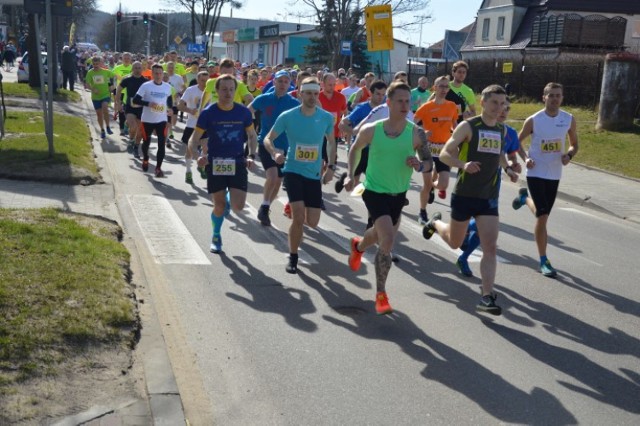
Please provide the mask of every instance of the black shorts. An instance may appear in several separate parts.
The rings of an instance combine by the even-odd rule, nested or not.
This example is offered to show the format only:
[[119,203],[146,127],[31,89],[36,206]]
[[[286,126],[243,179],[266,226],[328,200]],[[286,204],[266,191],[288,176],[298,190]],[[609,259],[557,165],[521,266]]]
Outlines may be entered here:
[[321,180],[317,179],[310,179],[298,174],[284,172],[284,182],[290,203],[301,201],[303,201],[306,208],[321,208],[322,196]]
[[172,106],[172,109],[173,115],[177,117],[177,115],[179,111],[177,107],[178,106]]
[[439,157],[433,157],[433,161],[435,169],[437,173],[443,172],[450,172],[452,168],[439,160]]
[[380,217],[385,216],[390,216],[394,227],[398,222],[403,208],[405,204],[406,192],[395,194],[387,194],[379,193],[364,189],[362,197],[373,223]]
[[530,195],[536,208],[536,217],[550,214],[556,198],[559,184],[559,180],[552,180],[535,177],[527,177],[527,182]]
[[125,114],[131,114],[135,115],[138,120],[142,120],[141,119],[143,108],[134,108],[128,105],[126,105],[124,110],[125,112]]
[[207,176],[207,189],[209,194],[213,194],[217,192],[225,190],[229,188],[235,188],[245,192],[248,190],[248,172],[244,160],[240,161],[236,161],[236,170],[235,175],[228,176],[224,175],[212,175],[212,165],[208,163],[205,169]]
[[498,199],[484,199],[472,197],[461,196],[454,194],[451,195],[451,218],[456,221],[463,222],[468,220],[473,217],[482,216],[498,216]]
[[367,174],[366,173],[366,169],[368,164],[369,152],[369,148],[368,146],[361,150],[361,156],[360,161],[356,168],[354,172],[354,176],[359,176],[363,173]]
[[261,161],[262,166],[265,171],[270,168],[277,167],[278,177],[283,178],[283,171],[282,171],[284,164],[278,165],[266,149],[263,144],[259,144],[258,150],[258,154]]

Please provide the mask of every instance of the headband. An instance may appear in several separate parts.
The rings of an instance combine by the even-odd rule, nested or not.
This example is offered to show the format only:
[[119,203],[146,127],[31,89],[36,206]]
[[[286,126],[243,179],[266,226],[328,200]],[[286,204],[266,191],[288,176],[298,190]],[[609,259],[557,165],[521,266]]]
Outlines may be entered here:
[[306,83],[301,85],[300,91],[315,91],[319,92],[320,90],[320,85],[316,83]]

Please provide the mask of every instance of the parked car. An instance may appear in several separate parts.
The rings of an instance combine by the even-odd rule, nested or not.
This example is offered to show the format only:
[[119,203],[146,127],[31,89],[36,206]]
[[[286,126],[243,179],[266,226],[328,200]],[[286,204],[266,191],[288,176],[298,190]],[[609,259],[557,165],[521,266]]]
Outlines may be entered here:
[[[25,83],[29,81],[29,68],[30,64],[29,59],[29,53],[25,52],[22,58],[18,59],[17,80],[19,82],[25,82]],[[44,70],[44,78],[45,84],[47,83],[48,57],[46,52],[42,52],[42,58]],[[62,73],[58,64],[57,81],[57,85],[60,87],[62,84]]]

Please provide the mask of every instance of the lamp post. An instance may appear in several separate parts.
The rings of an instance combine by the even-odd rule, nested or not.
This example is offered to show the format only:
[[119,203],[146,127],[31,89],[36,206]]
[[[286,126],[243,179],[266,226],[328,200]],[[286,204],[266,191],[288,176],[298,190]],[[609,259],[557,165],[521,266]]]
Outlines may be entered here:
[[171,9],[159,9],[159,11],[166,14],[166,18],[167,40],[167,49],[169,49],[170,41],[170,28],[169,13],[175,13],[175,10]]

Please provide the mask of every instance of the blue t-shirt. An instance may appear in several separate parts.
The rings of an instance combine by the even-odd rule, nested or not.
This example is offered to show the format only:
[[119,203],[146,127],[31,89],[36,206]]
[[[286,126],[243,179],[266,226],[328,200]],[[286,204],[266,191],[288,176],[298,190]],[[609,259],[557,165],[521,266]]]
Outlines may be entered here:
[[221,109],[216,102],[205,108],[199,115],[196,126],[200,129],[205,130],[208,136],[208,158],[210,163],[212,158],[234,158],[239,161],[244,159],[244,144],[248,140],[247,133],[247,129],[253,126],[252,115],[248,108],[235,102],[232,109],[228,110]]
[[[284,112],[300,105],[299,101],[288,94],[278,98],[275,93],[262,94],[255,98],[251,105],[254,110],[261,112],[261,122],[260,133],[258,137],[259,144],[263,144],[264,139],[268,134],[273,126],[278,116]],[[288,150],[288,142],[286,134],[282,133],[273,141],[275,147],[284,151]]]
[[[266,84],[263,89],[263,93],[271,93],[275,92],[275,88],[272,83],[270,87],[269,85],[270,82]],[[290,84],[288,91],[289,92],[296,90],[296,88],[294,84]]]
[[333,115],[318,107],[313,115],[309,116],[302,115],[300,106],[280,114],[272,129],[278,134],[286,132],[289,144],[285,163],[283,171],[298,174],[310,179],[320,179],[322,163],[322,150],[324,137],[333,134],[334,119]]
[[352,128],[354,128],[371,113],[372,109],[370,102],[365,102],[357,105],[353,110],[347,117],[351,124]]
[[515,129],[505,124],[507,132],[505,138],[505,153],[509,154],[519,150],[520,145],[517,132]]

